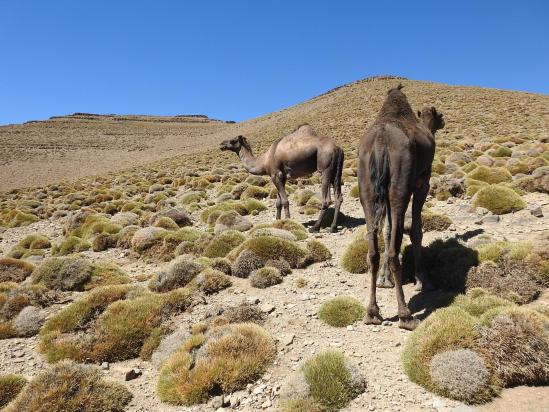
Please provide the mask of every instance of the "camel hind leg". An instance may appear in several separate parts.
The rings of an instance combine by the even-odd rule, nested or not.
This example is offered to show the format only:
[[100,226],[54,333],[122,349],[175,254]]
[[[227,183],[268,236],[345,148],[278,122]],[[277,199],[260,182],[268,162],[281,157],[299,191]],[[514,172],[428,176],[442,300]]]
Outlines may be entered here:
[[395,284],[395,289],[398,307],[399,327],[403,329],[414,330],[420,321],[414,319],[405,301],[402,283],[402,269],[399,258],[399,252],[402,240],[404,229],[404,220],[405,206],[408,202],[409,198],[405,199],[401,197],[397,206],[395,201],[391,202],[391,218],[392,222],[390,243],[387,250],[389,267]]
[[334,191],[334,197],[335,201],[334,206],[334,214],[332,223],[330,227],[330,232],[334,233],[337,229],[337,222],[339,217],[340,209],[343,199],[342,190],[341,192],[342,183],[341,181],[344,157],[344,153],[342,149],[338,149],[336,153],[337,159],[335,167],[335,170],[333,170],[333,179],[332,184]]
[[324,219],[325,215],[330,203],[330,178],[331,170],[325,169],[322,173],[321,191],[322,201],[322,206],[317,220],[313,226],[308,230],[312,233],[315,232],[319,232],[322,223]]
[[374,220],[368,204],[364,208],[366,219],[367,228],[373,228],[372,230],[368,230],[367,238],[368,242],[368,253],[367,257],[371,274],[370,283],[370,289],[369,300],[366,311],[367,312],[364,320],[366,324],[370,324],[377,325],[381,324],[382,320],[379,307],[377,304],[376,288],[377,278],[379,268],[380,258],[378,239],[378,229],[373,224]]

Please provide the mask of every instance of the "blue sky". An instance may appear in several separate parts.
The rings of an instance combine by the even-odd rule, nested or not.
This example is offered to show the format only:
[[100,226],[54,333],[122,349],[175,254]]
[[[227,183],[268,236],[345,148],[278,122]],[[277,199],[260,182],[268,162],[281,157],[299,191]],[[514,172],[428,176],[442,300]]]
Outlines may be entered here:
[[239,121],[287,107],[345,83],[376,74],[394,74],[416,79],[545,93],[549,93],[549,1],[402,1],[276,1],[272,0],[226,1],[86,1],[0,0],[0,124],[15,123],[75,112],[161,114],[201,113],[216,118]]

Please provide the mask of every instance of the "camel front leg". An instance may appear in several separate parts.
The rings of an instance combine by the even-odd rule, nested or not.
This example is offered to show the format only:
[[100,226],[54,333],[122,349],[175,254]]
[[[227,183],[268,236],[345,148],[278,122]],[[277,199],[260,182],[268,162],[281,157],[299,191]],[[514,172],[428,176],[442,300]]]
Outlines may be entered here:
[[281,219],[279,207],[281,208],[283,207],[285,211],[285,215],[286,219],[290,219],[289,203],[285,189],[286,177],[284,173],[279,171],[273,176],[272,180],[276,188],[278,193],[277,208],[277,219]]

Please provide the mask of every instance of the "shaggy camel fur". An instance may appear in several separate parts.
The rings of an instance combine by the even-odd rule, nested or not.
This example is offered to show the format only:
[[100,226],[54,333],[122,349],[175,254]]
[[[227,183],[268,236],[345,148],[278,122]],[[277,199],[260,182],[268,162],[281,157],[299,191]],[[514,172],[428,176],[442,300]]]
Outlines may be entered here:
[[410,232],[415,262],[415,274],[419,288],[426,288],[430,286],[424,275],[421,263],[421,248],[422,234],[421,211],[429,190],[429,182],[435,149],[434,132],[444,127],[443,115],[437,112],[434,107],[426,108],[416,118],[400,86],[391,89],[373,125],[367,130],[360,143],[358,157],[358,177],[361,203],[363,207],[368,231],[368,257],[371,273],[370,299],[367,310],[366,324],[380,324],[382,320],[376,300],[376,283],[380,259],[378,240],[378,232],[387,216],[385,239],[385,260],[395,284],[398,305],[399,327],[412,330],[417,326],[418,321],[413,318],[406,304],[402,286],[402,271],[399,259],[399,253],[403,235],[405,214],[412,194],[412,227]]
[[317,171],[321,173],[322,206],[317,222],[310,228],[310,232],[318,232],[331,200],[330,193],[330,187],[334,189],[335,211],[330,231],[335,233],[340,207],[342,202],[341,181],[344,156],[344,152],[331,138],[318,135],[310,125],[304,124],[297,127],[293,133],[284,137],[277,139],[263,155],[255,157],[246,138],[241,136],[220,143],[220,149],[232,151],[238,155],[248,172],[255,175],[269,175],[277,190],[277,199],[276,203],[277,211],[276,218],[280,220],[282,207],[284,208],[286,217],[290,219],[289,204],[285,188],[286,179],[308,176]]

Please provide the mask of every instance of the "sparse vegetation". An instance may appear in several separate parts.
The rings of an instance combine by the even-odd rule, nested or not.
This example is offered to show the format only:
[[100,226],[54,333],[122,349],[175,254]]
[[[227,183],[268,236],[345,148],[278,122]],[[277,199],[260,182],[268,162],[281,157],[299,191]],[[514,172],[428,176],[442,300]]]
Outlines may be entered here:
[[[62,359],[73,359],[79,361],[90,359],[96,361],[115,361],[129,359],[139,355],[149,355],[152,351],[150,339],[159,342],[158,335],[162,319],[173,313],[186,309],[192,304],[191,291],[184,289],[177,289],[169,293],[161,294],[146,292],[137,293],[124,286],[111,286],[99,288],[87,297],[70,305],[47,321],[40,333],[41,338],[39,348],[49,362],[56,362]],[[81,335],[78,331],[88,328],[86,335]],[[144,354],[140,354],[144,347]]]
[[473,202],[473,206],[478,207],[483,207],[495,214],[500,215],[517,211],[525,208],[526,204],[516,192],[510,188],[498,185],[492,185],[481,188],[476,193]]
[[426,319],[413,333],[407,342],[403,354],[404,368],[411,380],[439,394],[469,403],[478,403],[487,401],[496,396],[501,388],[519,383],[536,384],[548,383],[549,378],[548,355],[549,341],[542,330],[549,326],[549,317],[534,310],[516,306],[511,302],[488,294],[481,289],[473,289],[465,296],[458,296],[450,307],[438,310]]
[[244,388],[249,383],[261,376],[268,366],[273,362],[276,352],[272,338],[258,325],[252,323],[232,324],[213,328],[205,333],[195,334],[184,343],[179,350],[170,357],[164,364],[161,369],[156,392],[163,401],[181,405],[191,405],[205,402],[214,393],[220,390],[227,393]]
[[263,289],[277,284],[282,283],[283,279],[282,275],[278,269],[274,267],[265,266],[256,270],[251,273],[249,277],[251,285],[254,287]]
[[41,373],[26,385],[16,399],[6,407],[5,412],[73,412],[82,411],[85,404],[85,411],[96,412],[122,412],[132,397],[131,393],[121,384],[105,380],[97,367],[81,365],[69,361],[65,361],[58,364]]
[[319,354],[310,359],[303,365],[299,374],[290,378],[281,390],[281,405],[283,410],[287,412],[295,412],[304,410],[335,411],[340,410],[354,398],[364,391],[366,387],[366,383],[357,368],[347,361],[342,353],[334,351],[326,351]]
[[324,303],[319,310],[319,318],[329,325],[336,327],[343,327],[351,324],[363,318],[365,314],[365,308],[359,301],[351,297],[337,297]]
[[4,407],[11,401],[16,397],[26,384],[27,380],[23,376],[10,374],[11,375],[0,375],[0,408]]

